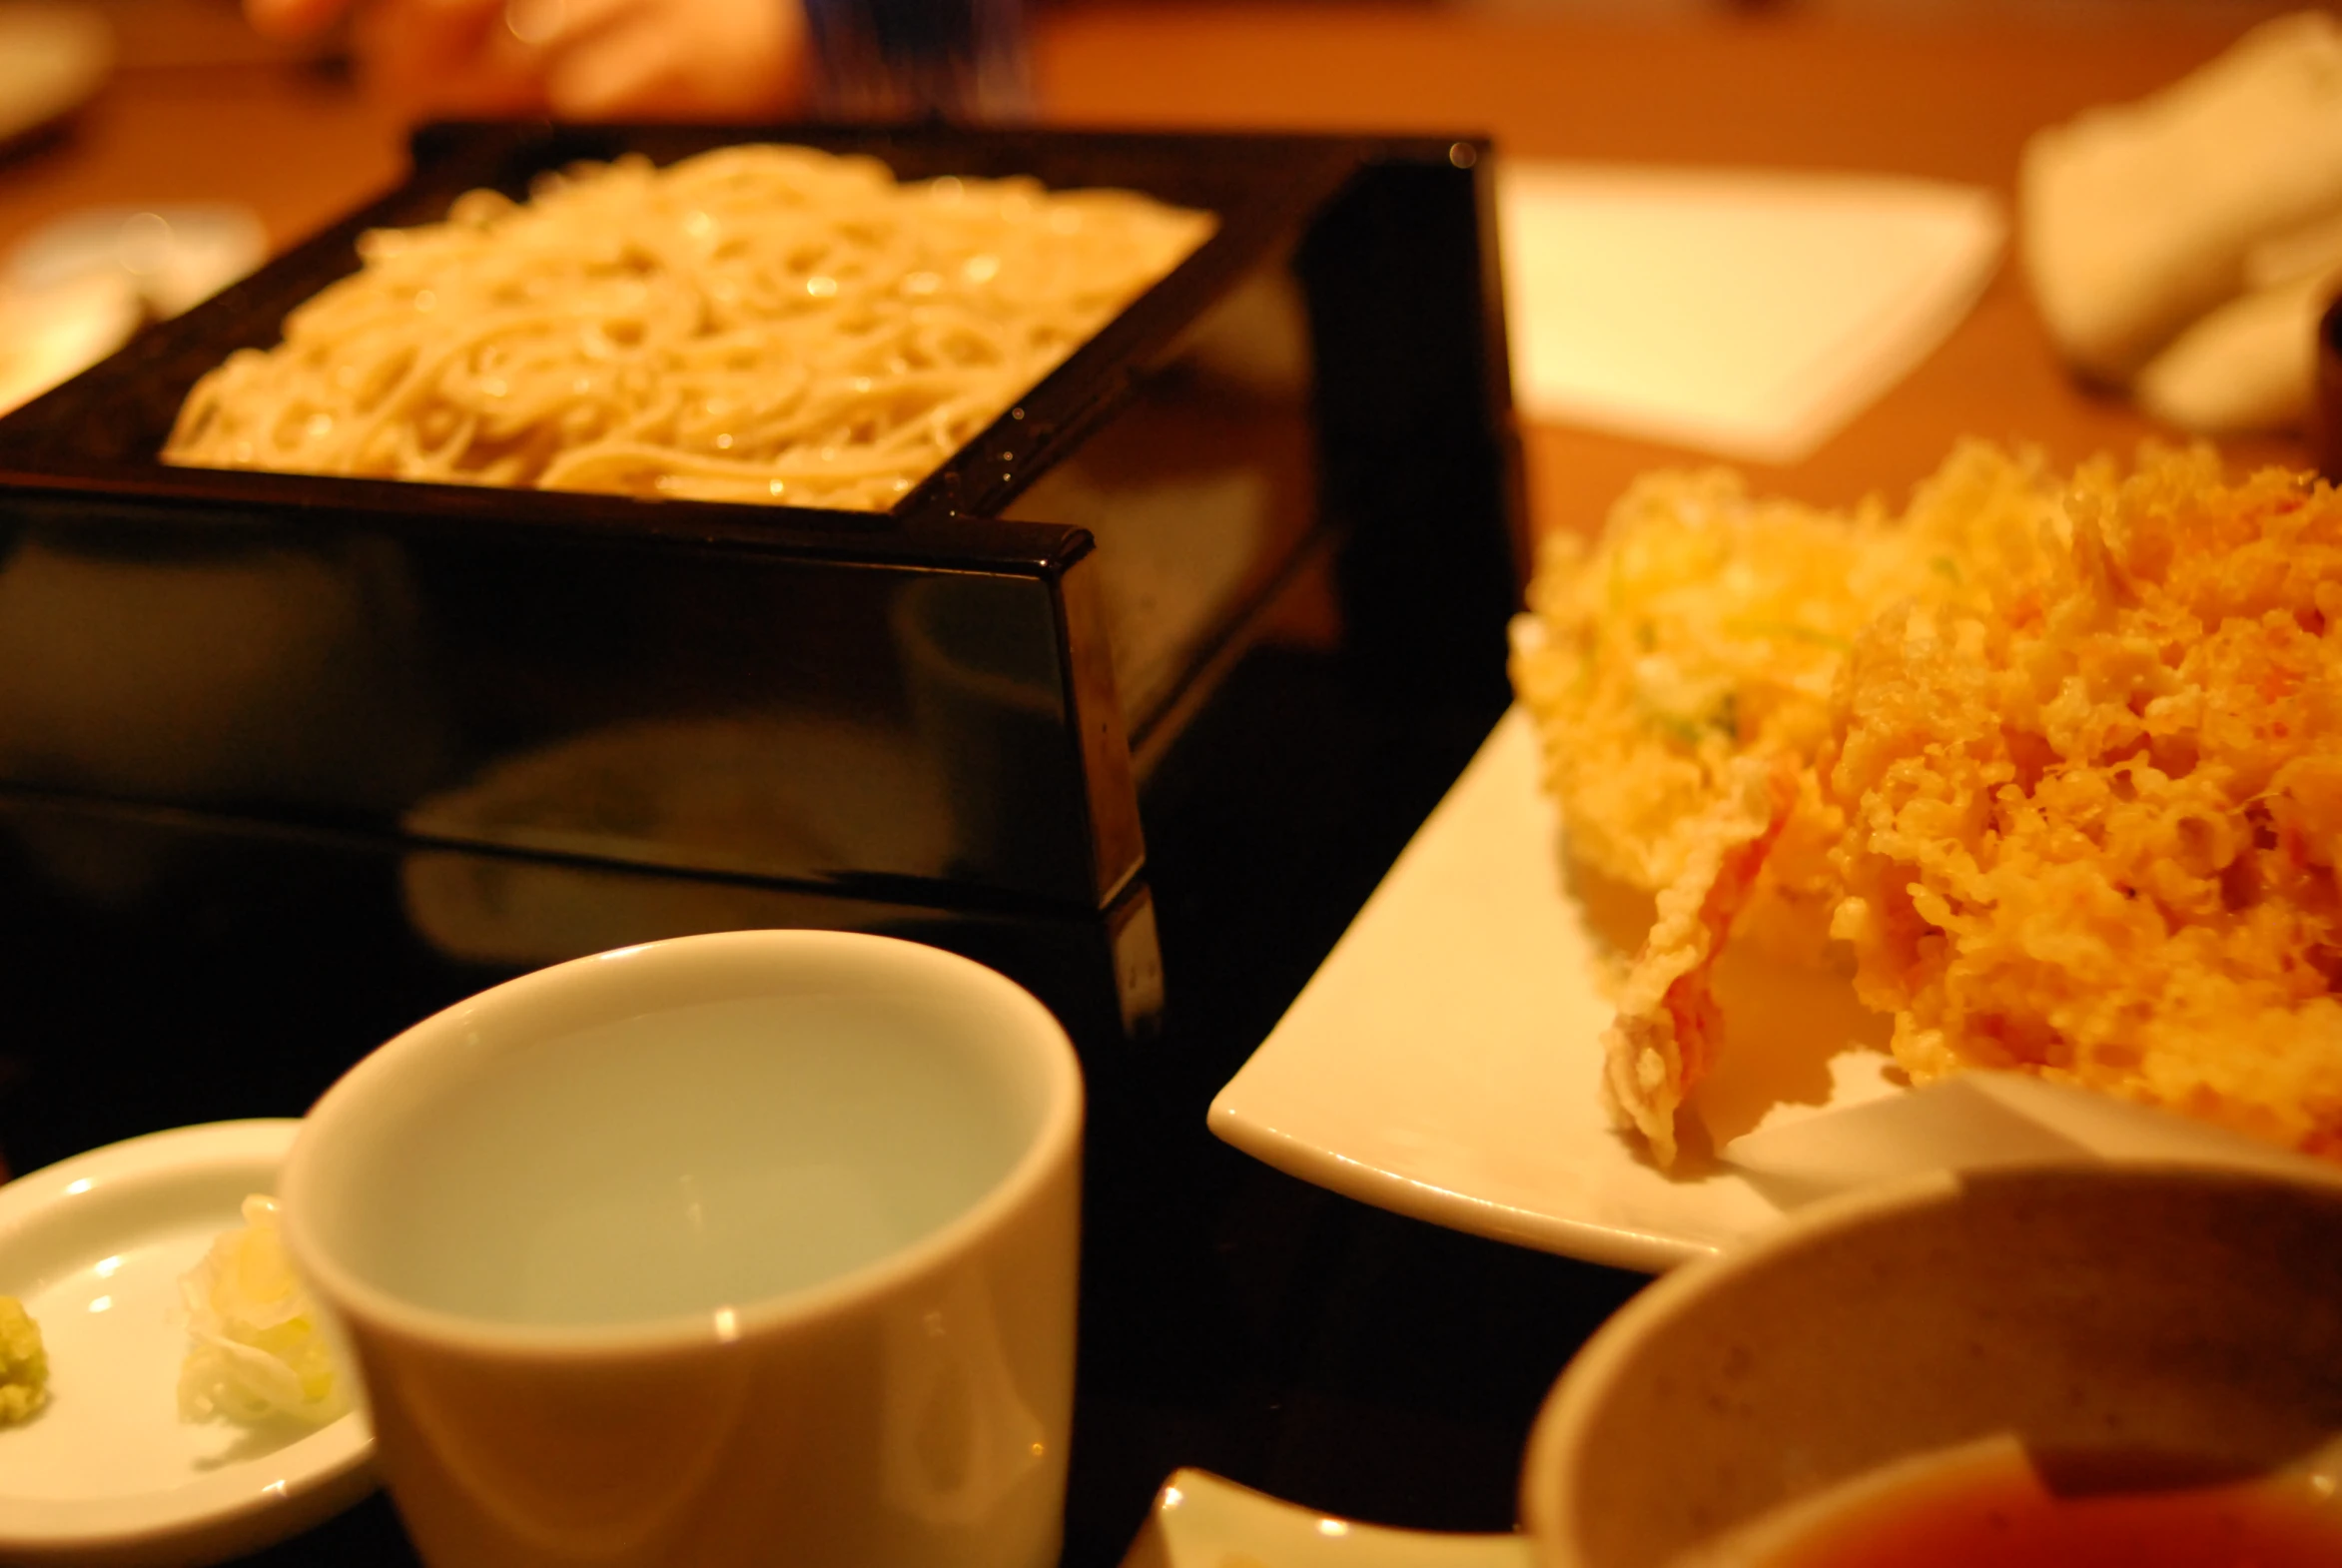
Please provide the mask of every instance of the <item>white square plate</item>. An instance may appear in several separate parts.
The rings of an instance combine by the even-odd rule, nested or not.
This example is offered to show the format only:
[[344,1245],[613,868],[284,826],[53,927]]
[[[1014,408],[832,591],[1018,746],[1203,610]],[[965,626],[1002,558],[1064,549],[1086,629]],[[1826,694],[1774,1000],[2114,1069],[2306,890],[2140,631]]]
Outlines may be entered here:
[[1862,1009],[1843,976],[1770,963],[1743,944],[1727,950],[1714,970],[1727,1041],[1682,1119],[1687,1156],[1667,1175],[1610,1125],[1598,1099],[1602,1035],[1612,1018],[1603,955],[1639,943],[1651,917],[1648,897],[1564,881],[1555,808],[1541,785],[1538,737],[1525,712],[1509,710],[1274,1031],[1209,1109],[1218,1136],[1282,1171],[1366,1202],[1458,1229],[1617,1266],[1654,1270],[1746,1240],[1800,1201],[1920,1172],[2041,1162],[2173,1162],[2281,1172],[2301,1179],[2342,1180],[2333,1165],[2167,1112],[2021,1074],[1969,1072],[1915,1092],[1903,1088],[1885,1046],[1889,1019]]
[[[1611,1127],[1597,1099],[1601,1036],[1613,1013],[1598,981],[1599,942],[1562,880],[1554,805],[1540,785],[1537,736],[1522,709],[1509,711],[1267,1040],[1212,1103],[1208,1124],[1218,1136],[1282,1171],[1368,1203],[1478,1234],[1618,1266],[1656,1270],[1746,1238],[1782,1212],[1745,1175],[1716,1166],[1694,1176],[1665,1176]],[[1727,961],[1718,983],[1734,1048],[1700,1099],[1713,1141],[1896,1092],[1886,1077],[1882,1020],[1859,1012],[1845,983]]]

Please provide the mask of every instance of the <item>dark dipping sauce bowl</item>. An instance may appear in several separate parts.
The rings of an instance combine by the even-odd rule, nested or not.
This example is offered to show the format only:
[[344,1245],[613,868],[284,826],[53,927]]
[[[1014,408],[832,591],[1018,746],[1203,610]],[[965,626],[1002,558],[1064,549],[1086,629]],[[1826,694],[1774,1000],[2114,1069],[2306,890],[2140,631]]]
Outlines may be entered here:
[[[1797,1209],[1759,1239],[1666,1275],[1629,1302],[1578,1351],[1537,1419],[1523,1468],[1521,1513],[1540,1568],[1835,1568],[1850,1564],[2165,1564],[2247,1561],[2247,1554],[2159,1554],[2203,1503],[2230,1513],[2256,1564],[2329,1564],[2342,1558],[2342,1186],[2314,1169],[2298,1176],[2177,1166],[2069,1165],[2004,1166],[1864,1188]],[[1992,1546],[1945,1556],[1907,1528],[1999,1512],[2004,1526]],[[2158,1508],[2146,1548],[2116,1549],[2124,1511]],[[1841,1557],[1827,1550],[1848,1532],[1894,1548]],[[2038,1549],[2060,1535],[2078,1548],[2043,1558]]]

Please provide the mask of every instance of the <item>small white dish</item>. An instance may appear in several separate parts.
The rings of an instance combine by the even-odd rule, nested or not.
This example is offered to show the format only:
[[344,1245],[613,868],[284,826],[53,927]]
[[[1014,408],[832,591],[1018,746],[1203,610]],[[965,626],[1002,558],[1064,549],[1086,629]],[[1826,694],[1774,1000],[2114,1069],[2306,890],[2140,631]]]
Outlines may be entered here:
[[1198,1469],[1183,1468],[1173,1473],[1158,1494],[1153,1511],[1123,1561],[1122,1568],[1238,1568],[1256,1563],[1281,1568],[1533,1568],[1533,1548],[1518,1535],[1448,1534],[1374,1526],[1325,1515],[1253,1490]]
[[300,1122],[261,1119],[185,1128],[138,1138],[72,1158],[0,1186],[0,1293],[18,1296],[42,1329],[49,1362],[49,1402],[31,1421],[0,1430],[0,1561],[16,1564],[106,1563],[111,1568],[192,1568],[258,1549],[325,1519],[372,1491],[372,1432],[362,1411],[317,1428],[262,1429],[179,1420],[176,1384],[188,1337],[178,1314],[178,1279],[202,1257],[215,1236],[240,1224],[240,1201],[250,1192],[270,1192]]

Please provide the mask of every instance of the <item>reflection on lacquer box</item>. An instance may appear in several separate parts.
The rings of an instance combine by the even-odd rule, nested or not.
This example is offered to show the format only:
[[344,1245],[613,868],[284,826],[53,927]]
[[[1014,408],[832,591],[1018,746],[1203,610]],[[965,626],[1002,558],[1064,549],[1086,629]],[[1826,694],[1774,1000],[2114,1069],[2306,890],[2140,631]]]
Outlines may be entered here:
[[[1395,691],[1501,682],[1502,626],[1515,589],[1516,484],[1484,145],[1474,140],[1119,135],[941,129],[595,129],[470,125],[423,131],[404,187],[1,423],[0,429],[0,811],[40,865],[42,823],[69,806],[86,825],[112,811],[173,813],[210,834],[297,829],[398,844],[413,924],[443,946],[500,961],[550,960],[599,937],[665,935],[706,922],[684,911],[563,926],[560,868],[614,867],[923,908],[1022,907],[1104,919],[1121,935],[1125,1018],[1150,1008],[1141,791],[1236,655],[1260,636],[1318,637]],[[658,163],[750,139],[877,155],[900,177],[1034,175],[1050,188],[1123,187],[1215,215],[1212,237],[886,512],[856,512],[168,466],[156,457],[190,385],[235,349],[275,344],[288,311],[355,267],[361,231],[436,221],[465,189],[523,194],[540,172],[635,151]]]

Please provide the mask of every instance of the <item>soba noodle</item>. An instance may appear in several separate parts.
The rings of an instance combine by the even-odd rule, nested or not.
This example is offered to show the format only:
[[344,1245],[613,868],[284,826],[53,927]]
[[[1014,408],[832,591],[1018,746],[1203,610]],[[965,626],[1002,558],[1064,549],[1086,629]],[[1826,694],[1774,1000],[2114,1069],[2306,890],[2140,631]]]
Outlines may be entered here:
[[1048,192],[1030,180],[897,182],[875,161],[778,146],[743,146],[704,154],[660,171],[635,158],[546,178],[525,205],[483,190],[459,197],[443,224],[365,235],[362,269],[291,313],[280,348],[237,353],[192,389],[163,455],[175,463],[870,509],[888,507],[1209,234],[1210,217],[1117,191]]

